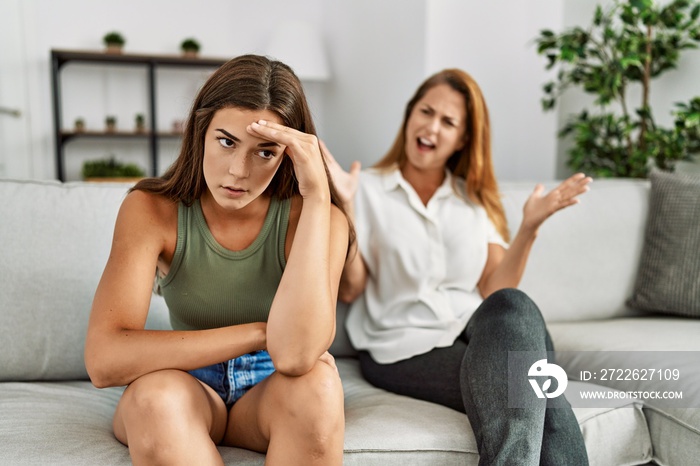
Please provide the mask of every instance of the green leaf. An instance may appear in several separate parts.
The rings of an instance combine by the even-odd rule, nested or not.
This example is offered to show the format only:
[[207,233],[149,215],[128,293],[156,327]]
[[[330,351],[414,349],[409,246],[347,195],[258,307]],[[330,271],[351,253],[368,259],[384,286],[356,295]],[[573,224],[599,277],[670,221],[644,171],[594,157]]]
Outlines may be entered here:
[[630,5],[634,8],[641,12],[647,10],[652,7],[653,1],[651,0],[630,0]]
[[575,59],[577,55],[576,55],[575,51],[570,48],[566,47],[562,48],[561,52],[560,59],[564,61],[571,62]]
[[594,16],[594,25],[599,26],[601,25],[603,18],[603,11],[601,6],[597,4]]
[[631,66],[638,67],[642,67],[643,65],[641,61],[640,61],[638,57],[625,57],[620,60],[620,64],[623,69],[627,68]]

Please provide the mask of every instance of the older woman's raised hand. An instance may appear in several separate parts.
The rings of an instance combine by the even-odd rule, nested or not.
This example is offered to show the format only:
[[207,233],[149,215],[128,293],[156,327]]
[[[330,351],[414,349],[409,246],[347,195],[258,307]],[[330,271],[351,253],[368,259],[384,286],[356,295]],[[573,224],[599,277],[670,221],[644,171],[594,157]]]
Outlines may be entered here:
[[344,205],[348,208],[352,203],[357,189],[361,167],[360,162],[356,161],[351,164],[350,171],[346,172],[337,162],[323,141],[321,139],[319,143],[337,193]]
[[543,222],[553,214],[565,208],[579,203],[579,196],[585,193],[590,189],[589,185],[593,179],[582,173],[577,173],[564,181],[559,185],[548,193],[544,194],[544,185],[538,184],[533,192],[526,202],[523,209],[523,219],[522,228],[531,229],[535,232]]

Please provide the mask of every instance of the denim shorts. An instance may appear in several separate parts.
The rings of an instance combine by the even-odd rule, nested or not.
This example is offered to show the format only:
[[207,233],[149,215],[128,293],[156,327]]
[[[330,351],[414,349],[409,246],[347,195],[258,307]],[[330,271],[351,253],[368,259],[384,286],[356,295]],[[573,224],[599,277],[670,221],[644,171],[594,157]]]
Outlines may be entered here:
[[188,372],[195,377],[215,390],[225,403],[227,408],[231,408],[236,401],[254,386],[274,372],[274,367],[268,352],[263,350],[246,354],[228,361],[197,369]]

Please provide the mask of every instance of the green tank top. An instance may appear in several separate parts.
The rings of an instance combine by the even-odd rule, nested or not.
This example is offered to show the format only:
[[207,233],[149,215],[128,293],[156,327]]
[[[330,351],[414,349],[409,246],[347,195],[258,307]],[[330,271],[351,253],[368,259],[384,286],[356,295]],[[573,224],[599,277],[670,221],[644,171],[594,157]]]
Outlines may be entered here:
[[250,246],[240,251],[231,251],[221,246],[212,235],[204,218],[198,199],[189,207],[181,203],[178,207],[178,229],[176,247],[169,273],[164,277],[157,280],[169,310],[172,327],[176,330],[195,330],[266,321],[286,263],[284,251],[291,199],[280,200],[273,196],[261,232]]

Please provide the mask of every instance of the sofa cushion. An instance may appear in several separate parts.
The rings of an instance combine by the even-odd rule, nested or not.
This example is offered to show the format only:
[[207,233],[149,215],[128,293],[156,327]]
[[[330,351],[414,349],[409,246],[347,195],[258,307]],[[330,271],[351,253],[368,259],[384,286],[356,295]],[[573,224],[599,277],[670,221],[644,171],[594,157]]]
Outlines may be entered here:
[[[343,382],[346,414],[345,465],[444,465],[476,465],[478,461],[478,450],[466,415],[432,403],[393,394],[373,386],[362,378],[357,360],[349,358],[339,358],[337,362]],[[574,408],[574,412],[582,430],[591,465],[630,464],[641,464],[649,461],[652,449],[646,424],[640,406],[632,400],[619,400],[607,407]],[[572,394],[588,385],[578,382],[570,382]]]
[[[75,465],[131,465],[127,448],[114,439],[111,427],[113,413],[122,392],[122,388],[96,389],[88,381],[69,381],[65,382],[0,382],[0,444],[3,464],[23,465],[28,464]],[[345,392],[346,426],[344,464],[348,466],[425,465],[477,465],[478,457],[475,440],[466,415],[438,405],[393,394],[371,386],[360,375],[358,361],[352,358],[339,358],[337,362]],[[574,409],[588,448],[591,465],[639,464],[647,461],[651,450],[643,417],[632,402],[619,402],[618,407]],[[235,448],[219,447],[226,464],[240,466],[264,465],[264,455]]]
[[346,434],[345,447],[349,454],[343,463],[347,465],[396,465],[413,464],[427,465],[478,464],[478,449],[466,415],[442,406],[408,397],[396,395],[371,385],[362,377],[357,359],[340,358],[336,361],[340,372],[345,395]]
[[[84,341],[93,295],[108,257],[117,212],[129,186],[124,184],[107,185],[103,184],[2,180],[0,184],[0,220],[0,291],[3,321],[0,332],[3,349],[0,353],[0,380],[62,380],[87,378],[83,360]],[[167,311],[161,298],[154,298],[148,327],[168,326]]]
[[656,170],[650,174],[651,188],[648,219],[640,264],[634,290],[628,304],[632,307],[646,311],[700,317],[700,176],[669,173]]
[[[615,179],[603,179],[592,182],[590,191],[581,197],[580,204],[567,208],[548,219],[539,230],[538,239],[534,243],[520,287],[537,303],[547,321],[576,321],[626,316],[632,313],[625,302],[632,292],[643,241],[649,190],[649,182],[645,180]],[[515,233],[521,222],[523,205],[533,190],[534,183],[512,182],[500,184],[504,206],[511,231]],[[548,182],[546,189],[552,189],[557,184]]]
[[0,409],[3,414],[0,418],[0,441],[3,464],[20,464],[85,465],[89,464],[112,465],[130,464],[128,450],[112,435],[111,422],[116,404],[122,392],[120,388],[97,390],[89,382],[79,381],[61,382],[10,382],[0,383]]
[[[65,381],[61,382],[10,382],[0,383],[0,439],[1,454],[0,463],[11,465],[34,465],[39,464],[57,466],[99,465],[112,466],[132,464],[127,448],[115,439],[111,426],[113,413],[124,388],[95,389],[88,381]],[[265,455],[237,448],[219,447],[226,464],[241,466],[263,466]]]
[[661,409],[649,406],[643,409],[647,421],[654,448],[653,460],[660,465],[693,465],[698,463],[700,456],[700,409]]
[[549,323],[548,327],[556,351],[568,352],[579,351],[700,351],[700,321],[678,317],[643,315],[645,316],[578,322],[565,322]]
[[700,356],[700,321],[677,317],[644,316],[643,317],[572,323],[551,323],[549,328],[557,353],[557,361],[567,372],[570,378],[578,377],[581,371],[597,366],[612,368],[629,368],[633,367],[678,369],[679,379],[661,380],[596,380],[597,384],[626,391],[665,391],[682,392],[682,398],[671,400],[645,400],[643,410],[648,423],[651,439],[654,446],[654,459],[658,464],[667,465],[695,464],[700,456]]
[[642,409],[642,404],[633,399],[611,399],[604,403],[592,403],[587,400],[582,399],[581,393],[590,390],[609,392],[616,392],[616,390],[573,380],[568,383],[566,393],[567,399],[571,404],[582,431],[587,450],[590,465],[630,465],[647,463],[652,457],[652,443],[645,418]]
[[[700,321],[680,318],[656,317],[640,317],[573,323],[558,323],[548,325],[555,346],[557,363],[566,370],[569,378],[578,379],[582,371],[593,371],[597,369],[607,369],[605,381],[601,376],[591,380],[598,384],[624,391],[657,391],[682,392],[682,398],[663,400],[648,399],[644,403],[664,409],[686,408],[693,409],[700,408],[700,339]],[[632,373],[625,375],[625,369],[638,369],[637,376]],[[611,369],[617,370],[617,376],[611,377]],[[700,436],[697,441],[700,455]],[[646,370],[646,374],[642,376],[642,370]],[[665,373],[660,375],[659,369]],[[654,374],[649,373],[654,368]],[[700,425],[697,428],[700,435]]]

